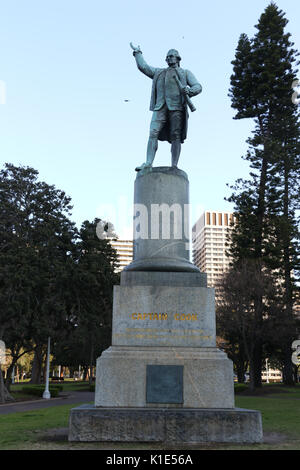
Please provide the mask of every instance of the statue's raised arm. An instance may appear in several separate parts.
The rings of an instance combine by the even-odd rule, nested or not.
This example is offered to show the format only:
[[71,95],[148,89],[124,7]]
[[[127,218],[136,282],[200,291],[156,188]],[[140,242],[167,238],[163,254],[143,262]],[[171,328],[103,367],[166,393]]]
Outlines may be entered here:
[[135,58],[137,66],[139,70],[150,78],[153,79],[154,76],[157,69],[147,64],[143,57],[142,50],[141,52],[140,46],[134,47],[131,41],[130,46],[133,50],[133,54]]

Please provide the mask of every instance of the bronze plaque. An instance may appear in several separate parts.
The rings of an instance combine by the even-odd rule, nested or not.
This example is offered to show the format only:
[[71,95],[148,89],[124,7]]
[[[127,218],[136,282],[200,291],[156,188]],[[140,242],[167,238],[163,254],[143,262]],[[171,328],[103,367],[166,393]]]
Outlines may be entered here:
[[183,366],[179,365],[147,365],[146,380],[146,403],[177,404],[183,404]]

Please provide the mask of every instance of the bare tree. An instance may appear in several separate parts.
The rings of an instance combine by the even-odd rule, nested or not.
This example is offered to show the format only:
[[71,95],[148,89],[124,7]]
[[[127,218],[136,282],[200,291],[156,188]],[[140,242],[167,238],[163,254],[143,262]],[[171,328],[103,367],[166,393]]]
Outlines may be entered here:
[[[243,260],[235,267],[226,273],[219,285],[222,295],[217,308],[217,324],[218,334],[225,340],[227,352],[236,365],[241,375],[243,372],[243,363],[249,362],[250,372],[250,388],[254,389],[261,380],[261,359],[257,359],[257,350],[262,354],[264,343],[268,337],[268,324],[273,305],[270,301],[275,294],[276,290],[274,286],[273,277],[258,261],[248,260]],[[261,313],[257,311],[257,300],[262,298],[266,301],[261,303],[262,307]]]

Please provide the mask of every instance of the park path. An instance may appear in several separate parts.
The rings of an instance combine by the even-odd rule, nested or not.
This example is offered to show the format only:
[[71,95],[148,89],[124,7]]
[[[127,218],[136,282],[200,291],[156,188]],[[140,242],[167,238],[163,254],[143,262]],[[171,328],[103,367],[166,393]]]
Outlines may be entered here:
[[68,404],[72,404],[87,403],[94,401],[94,392],[84,391],[73,391],[69,392],[62,392],[60,397],[49,399],[50,400],[43,399],[31,401],[10,403],[0,405],[0,415],[18,412],[24,412],[28,411],[37,410],[54,406],[60,406]]

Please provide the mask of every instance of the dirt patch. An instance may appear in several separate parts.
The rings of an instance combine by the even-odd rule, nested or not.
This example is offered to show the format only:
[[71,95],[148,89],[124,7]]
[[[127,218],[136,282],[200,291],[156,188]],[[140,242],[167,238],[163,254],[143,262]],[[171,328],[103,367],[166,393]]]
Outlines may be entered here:
[[41,435],[39,440],[45,442],[58,442],[56,441],[63,442],[68,442],[68,428],[55,428],[44,431],[43,431]]
[[[222,443],[183,444],[149,443],[137,443],[101,442],[68,442],[68,428],[53,428],[46,431],[40,432],[37,441],[31,445],[31,448],[37,450],[41,449],[64,450],[78,450],[82,449],[89,450],[214,450],[230,448],[233,446],[238,446],[238,444]],[[273,432],[265,433],[264,434],[263,444],[274,446],[278,445],[279,446],[289,442],[289,438],[285,435]],[[253,445],[254,449],[257,446]],[[241,443],[241,449],[243,446]]]
[[288,436],[285,435],[280,433],[272,432],[264,432],[263,437],[263,442],[267,444],[281,444],[286,442],[289,440]]
[[36,430],[31,433],[33,439],[29,442],[24,443],[15,448],[19,449],[42,450],[101,450],[106,451],[115,450],[132,450],[136,451],[149,450],[192,450],[200,452],[206,450],[264,450],[300,450],[300,443],[299,439],[293,439],[289,436],[275,432],[268,432],[264,433],[263,443],[259,444],[218,444],[214,443],[192,444],[181,444],[151,443],[125,442],[121,443],[117,442],[68,442],[68,428],[56,428],[40,431]]

